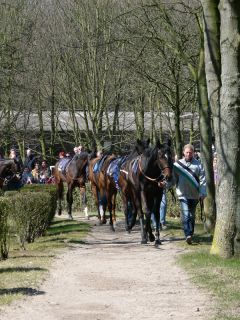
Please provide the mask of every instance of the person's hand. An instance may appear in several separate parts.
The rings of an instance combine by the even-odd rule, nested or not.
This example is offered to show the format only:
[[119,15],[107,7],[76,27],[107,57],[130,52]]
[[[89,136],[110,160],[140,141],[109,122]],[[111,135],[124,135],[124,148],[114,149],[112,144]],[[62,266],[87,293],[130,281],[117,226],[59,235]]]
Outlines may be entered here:
[[160,188],[164,188],[166,185],[166,181],[160,181],[159,180],[158,185]]

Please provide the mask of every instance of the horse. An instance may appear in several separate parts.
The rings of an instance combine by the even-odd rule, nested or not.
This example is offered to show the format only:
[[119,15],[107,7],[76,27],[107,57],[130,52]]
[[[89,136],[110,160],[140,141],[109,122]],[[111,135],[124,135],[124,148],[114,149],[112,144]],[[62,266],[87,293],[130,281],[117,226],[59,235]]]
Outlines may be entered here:
[[89,154],[83,150],[79,155],[75,155],[69,162],[66,168],[65,172],[61,171],[60,166],[60,160],[56,163],[53,174],[54,174],[55,182],[57,189],[58,214],[58,215],[62,215],[62,203],[64,187],[63,183],[66,182],[68,188],[66,197],[67,201],[68,218],[72,220],[73,219],[72,214],[73,193],[74,187],[79,187],[82,200],[84,207],[85,216],[89,217],[88,216],[87,208],[86,187],[86,177],[87,173],[86,171],[89,159]]
[[18,164],[12,159],[4,159],[0,160],[0,188],[2,189],[10,183],[15,182],[19,183],[19,180],[16,175],[19,171]]
[[[91,183],[92,193],[93,193],[98,212],[98,218],[100,224],[106,224],[106,208],[108,207],[110,222],[110,227],[112,231],[115,231],[116,223],[116,197],[118,189],[116,183],[118,179],[111,174],[109,170],[115,161],[119,163],[115,166],[119,166],[125,159],[125,157],[118,157],[118,158],[114,155],[106,155],[102,157],[103,158],[98,157],[89,162],[89,175],[88,177]],[[137,140],[136,146],[130,155],[130,157],[134,154],[140,154],[145,147],[149,145],[150,140],[145,141]],[[101,167],[100,170],[94,170],[95,166],[100,162]],[[119,176],[119,167],[115,173],[115,175]]]
[[[88,178],[91,184],[92,193],[94,197],[98,212],[98,218],[100,224],[105,224],[107,220],[106,219],[106,209],[108,206],[110,221],[110,228],[115,232],[115,221],[116,223],[115,209],[117,189],[114,183],[109,176],[107,176],[106,172],[110,163],[117,158],[115,155],[104,155],[101,157],[97,157],[90,160],[88,168]],[[102,166],[97,170],[95,170],[95,166],[99,164],[101,162],[100,166]]]
[[[125,219],[129,232],[133,227],[136,220],[136,216],[138,215],[140,221],[141,231],[141,243],[146,245],[148,238],[152,243],[155,239],[155,245],[161,245],[159,227],[159,212],[163,189],[162,187],[164,182],[170,180],[172,176],[172,164],[173,166],[170,143],[161,145],[158,141],[154,148],[148,148],[144,149],[141,155],[132,159],[129,159],[121,169],[121,173],[119,183],[125,185],[125,189],[123,189],[123,199],[125,196],[125,210],[126,208],[126,199],[131,199],[133,210],[133,217],[130,225],[129,226],[125,212]],[[151,227],[151,213],[155,214],[156,224],[155,236],[153,235]],[[146,218],[146,223],[144,220],[144,214]]]

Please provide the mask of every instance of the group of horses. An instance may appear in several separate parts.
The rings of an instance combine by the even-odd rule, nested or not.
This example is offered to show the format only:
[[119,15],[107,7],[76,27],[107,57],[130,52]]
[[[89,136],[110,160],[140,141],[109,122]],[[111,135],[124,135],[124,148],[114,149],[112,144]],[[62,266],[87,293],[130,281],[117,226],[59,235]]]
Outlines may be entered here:
[[[64,172],[59,169],[59,163],[55,164],[54,172],[55,182],[57,186],[58,204],[58,215],[62,213],[61,201],[63,197],[64,182],[67,182],[67,195],[68,213],[70,220],[72,218],[73,188],[78,187],[82,196],[82,201],[86,206],[86,182],[89,181],[91,185],[91,189],[95,200],[98,212],[98,217],[100,224],[106,223],[106,209],[108,208],[110,220],[110,227],[114,232],[116,225],[116,195],[120,187],[123,204],[125,217],[125,229],[130,232],[135,224],[137,215],[139,219],[141,231],[141,243],[144,244],[155,241],[155,245],[160,244],[159,217],[159,210],[162,197],[163,189],[164,184],[172,178],[172,169],[173,165],[170,142],[162,144],[158,141],[155,146],[151,147],[149,140],[145,141],[137,140],[135,147],[129,155],[125,156],[123,160],[113,154],[98,157],[95,151],[90,153],[83,151],[72,159]],[[155,235],[153,234],[151,226],[151,214],[155,214],[156,224]],[[118,172],[113,176],[110,172],[109,168],[114,162],[118,163],[117,168]],[[128,213],[130,202],[132,210],[132,215],[130,220]],[[96,165],[101,163],[100,169],[96,170]]]

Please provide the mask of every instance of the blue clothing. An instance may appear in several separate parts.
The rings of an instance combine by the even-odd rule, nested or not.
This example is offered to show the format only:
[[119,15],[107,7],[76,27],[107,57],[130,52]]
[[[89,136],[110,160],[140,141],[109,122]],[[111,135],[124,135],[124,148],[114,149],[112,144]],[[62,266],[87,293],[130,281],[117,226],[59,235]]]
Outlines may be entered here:
[[[167,204],[167,202],[166,187],[163,191],[162,200],[161,199],[159,214],[160,214],[159,225],[158,227],[160,228],[160,224],[163,225],[167,224],[166,223]],[[151,217],[152,223],[154,228],[156,228],[156,222],[154,214],[152,214]]]
[[191,236],[194,234],[195,220],[195,215],[196,207],[198,203],[198,200],[194,199],[189,199],[181,197],[180,201],[181,209],[181,215],[185,237]]
[[64,158],[59,161],[58,168],[61,172],[62,170],[62,173],[65,173],[66,169],[68,165],[72,159],[70,158],[66,158],[68,157]]
[[162,197],[162,200],[160,206],[160,221],[161,225],[165,225],[166,224],[166,220],[167,206],[167,200],[166,189],[164,189]]

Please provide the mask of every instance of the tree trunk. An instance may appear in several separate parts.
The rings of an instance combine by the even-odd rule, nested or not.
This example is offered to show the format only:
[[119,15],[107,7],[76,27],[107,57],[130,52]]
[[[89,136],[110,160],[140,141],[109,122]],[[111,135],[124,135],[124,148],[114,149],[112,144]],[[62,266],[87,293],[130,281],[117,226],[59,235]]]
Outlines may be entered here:
[[217,220],[211,252],[224,257],[230,257],[233,255],[240,255],[240,221],[240,147],[240,130],[239,126],[240,120],[240,63],[240,36],[239,32],[240,28],[240,4],[239,0],[221,0],[219,6],[221,21],[221,35],[220,40],[222,73],[221,78],[222,84],[220,101],[221,105],[220,114],[218,125],[219,138],[216,142],[216,146],[218,154],[218,164],[219,182],[217,204]]
[[204,62],[204,51],[203,46],[200,53],[199,63],[198,78],[197,84],[199,99],[199,122],[201,141],[201,160],[205,169],[207,188],[207,197],[204,201],[204,211],[206,219],[204,225],[206,231],[211,231],[214,229],[216,218],[215,190],[214,180],[213,165],[212,145],[211,115],[207,92],[207,87],[205,71]]

